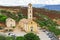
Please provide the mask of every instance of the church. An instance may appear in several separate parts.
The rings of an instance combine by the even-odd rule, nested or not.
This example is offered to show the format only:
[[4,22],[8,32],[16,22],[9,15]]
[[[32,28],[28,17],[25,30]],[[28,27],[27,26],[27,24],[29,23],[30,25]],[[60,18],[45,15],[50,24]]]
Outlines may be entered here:
[[28,6],[28,15],[27,13],[28,17],[27,19],[25,18],[21,19],[19,22],[18,27],[25,31],[26,32],[37,32],[37,28],[38,28],[37,24],[34,20],[33,22],[33,8],[31,3],[29,3]]
[[6,21],[6,26],[8,27],[12,27],[16,26],[16,24],[15,20],[11,18],[7,18]]

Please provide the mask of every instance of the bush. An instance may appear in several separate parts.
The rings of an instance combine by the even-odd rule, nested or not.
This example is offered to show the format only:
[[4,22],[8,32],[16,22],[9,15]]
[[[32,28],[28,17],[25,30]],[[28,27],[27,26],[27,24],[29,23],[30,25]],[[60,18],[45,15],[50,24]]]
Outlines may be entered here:
[[16,40],[25,40],[25,38],[23,37],[16,37]]
[[40,40],[40,39],[36,34],[32,33],[27,33],[29,34],[24,35],[25,39],[28,40]]
[[14,40],[14,38],[12,37],[6,37],[6,40]]
[[1,35],[0,36],[0,40],[6,40],[6,37]]
[[7,17],[1,14],[0,15],[0,22],[5,22],[5,21]]

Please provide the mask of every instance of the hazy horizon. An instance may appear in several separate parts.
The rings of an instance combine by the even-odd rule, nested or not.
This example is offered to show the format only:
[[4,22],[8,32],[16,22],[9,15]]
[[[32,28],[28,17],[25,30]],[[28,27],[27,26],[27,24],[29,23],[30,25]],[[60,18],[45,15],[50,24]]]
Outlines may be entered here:
[[28,3],[37,4],[50,5],[56,5],[60,4],[60,0],[0,0],[0,5],[5,6],[17,6],[24,5],[28,5]]

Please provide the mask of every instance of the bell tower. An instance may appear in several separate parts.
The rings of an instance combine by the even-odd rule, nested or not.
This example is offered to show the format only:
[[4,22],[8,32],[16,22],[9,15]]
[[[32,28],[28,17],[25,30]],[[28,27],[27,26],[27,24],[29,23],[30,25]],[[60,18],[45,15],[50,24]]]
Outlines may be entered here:
[[30,2],[28,5],[28,19],[32,20],[33,18],[32,6],[32,4]]

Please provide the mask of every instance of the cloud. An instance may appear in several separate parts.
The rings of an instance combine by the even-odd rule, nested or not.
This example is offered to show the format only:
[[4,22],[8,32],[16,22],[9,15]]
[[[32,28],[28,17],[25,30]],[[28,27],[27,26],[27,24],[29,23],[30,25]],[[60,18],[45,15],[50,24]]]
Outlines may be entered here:
[[14,6],[21,5],[27,5],[28,3],[37,4],[44,4],[51,5],[56,4],[60,4],[60,0],[0,0],[0,5],[12,6],[16,5]]
[[60,4],[60,0],[42,0],[41,3],[42,4],[52,5],[55,4]]
[[5,6],[12,5],[12,6],[15,5],[19,5],[18,1],[20,0],[0,0],[0,5],[7,5]]

